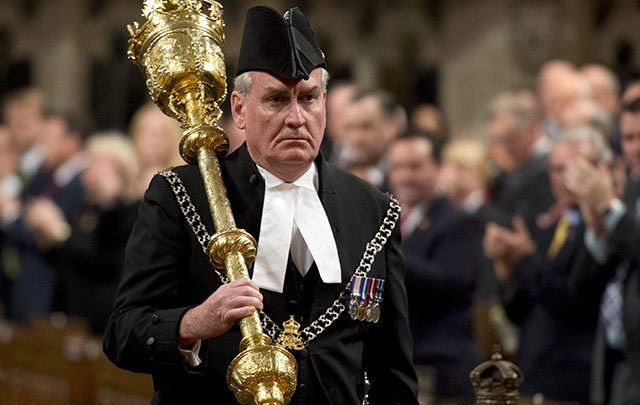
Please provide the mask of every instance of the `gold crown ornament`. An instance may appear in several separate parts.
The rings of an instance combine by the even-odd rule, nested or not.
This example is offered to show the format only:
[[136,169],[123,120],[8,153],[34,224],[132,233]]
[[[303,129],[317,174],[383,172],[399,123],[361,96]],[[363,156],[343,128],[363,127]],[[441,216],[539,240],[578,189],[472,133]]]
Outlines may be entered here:
[[496,344],[491,360],[483,362],[471,371],[470,377],[476,396],[476,404],[481,405],[517,405],[519,398],[519,389],[524,379],[524,374],[520,368],[510,361],[504,360],[500,352],[500,347]]

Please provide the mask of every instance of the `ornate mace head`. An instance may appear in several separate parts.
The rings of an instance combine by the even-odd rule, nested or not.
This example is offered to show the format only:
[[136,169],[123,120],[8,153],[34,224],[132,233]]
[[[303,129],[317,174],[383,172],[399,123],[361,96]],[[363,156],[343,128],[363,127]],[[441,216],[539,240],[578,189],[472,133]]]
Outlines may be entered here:
[[197,151],[201,147],[211,148],[219,153],[225,153],[228,147],[227,137],[217,124],[221,114],[219,103],[226,97],[226,75],[223,52],[224,36],[221,4],[216,1],[204,0],[144,0],[143,12],[146,21],[141,25],[136,22],[128,27],[130,36],[128,55],[139,67],[146,81],[150,96],[165,114],[178,120],[185,133],[180,143],[180,152],[185,161],[195,164]]

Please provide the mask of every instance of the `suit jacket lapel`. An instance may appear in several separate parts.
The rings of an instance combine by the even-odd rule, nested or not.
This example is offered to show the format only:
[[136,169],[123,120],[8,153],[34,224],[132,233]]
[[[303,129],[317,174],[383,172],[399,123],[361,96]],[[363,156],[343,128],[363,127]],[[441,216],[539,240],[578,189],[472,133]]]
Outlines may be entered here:
[[436,212],[437,212],[440,206],[440,200],[432,200],[434,201],[430,204],[426,202],[414,208],[414,210],[418,210],[420,216],[419,220],[403,242],[403,246],[413,246],[414,243],[418,243],[422,246],[425,246],[425,235],[429,235],[428,240],[432,239],[433,232],[428,232],[432,222],[431,218],[437,218]]
[[[223,174],[225,178],[225,184],[231,205],[233,210],[233,214],[237,228],[243,229],[250,233],[255,239],[257,243],[259,238],[263,203],[264,199],[264,181],[260,175],[255,164],[252,160],[244,143],[240,148],[226,159]],[[249,268],[249,275],[252,276],[253,268],[253,264]]]

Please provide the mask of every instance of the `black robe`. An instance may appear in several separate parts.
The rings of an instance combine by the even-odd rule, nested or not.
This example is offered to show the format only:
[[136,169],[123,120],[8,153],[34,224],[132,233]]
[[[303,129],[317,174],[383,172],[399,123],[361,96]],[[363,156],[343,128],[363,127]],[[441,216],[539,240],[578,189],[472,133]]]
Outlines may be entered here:
[[[156,175],[147,191],[127,247],[123,277],[117,293],[114,310],[106,332],[104,346],[106,354],[120,367],[153,374],[155,392],[154,403],[162,404],[235,403],[225,381],[228,364],[237,354],[241,336],[238,326],[218,337],[204,342],[199,354],[204,363],[196,368],[189,368],[178,351],[177,338],[180,319],[188,309],[201,303],[221,284],[182,213],[166,179]],[[300,367],[297,396],[309,389],[314,394],[291,403],[344,405],[362,403],[362,373],[366,368],[372,383],[371,404],[417,404],[417,385],[412,360],[412,340],[409,332],[403,258],[399,248],[399,230],[397,226],[387,245],[376,257],[369,276],[385,279],[381,320],[376,324],[351,320],[346,311],[302,352],[296,354]],[[309,302],[310,319],[314,320],[329,307],[349,281],[362,257],[364,248],[378,230],[389,204],[388,198],[360,179],[317,159],[320,178],[319,193],[336,241],[342,272],[342,284],[312,283],[314,292]],[[244,146],[220,162],[236,224],[258,239],[264,192],[264,183]],[[189,165],[173,169],[182,180],[209,233],[215,233],[197,165]],[[265,312],[277,319],[293,309],[286,305],[291,299],[285,294],[265,293]]]

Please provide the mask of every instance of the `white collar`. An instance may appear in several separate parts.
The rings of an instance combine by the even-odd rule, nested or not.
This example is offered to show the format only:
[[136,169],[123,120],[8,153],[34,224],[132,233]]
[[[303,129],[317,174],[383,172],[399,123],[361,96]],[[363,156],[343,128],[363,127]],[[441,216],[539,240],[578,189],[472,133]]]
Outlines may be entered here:
[[[289,183],[300,187],[304,187],[313,191],[317,192],[319,181],[316,165],[312,161],[312,163],[305,173],[293,182]],[[265,181],[265,189],[272,189],[282,184],[287,182],[278,177],[259,165],[256,164],[259,172]]]
[[406,210],[408,211],[403,221],[402,232],[403,230],[403,238],[407,238],[411,235],[426,216],[427,206],[426,202],[416,204],[413,208]]
[[341,272],[336,243],[325,211],[320,201],[317,190],[320,178],[314,163],[300,178],[291,183],[286,182],[258,165],[258,170],[265,181],[265,192],[257,254],[252,278],[260,287],[271,291],[282,292],[290,251],[294,262],[302,263],[304,268],[299,270],[304,274],[315,260],[321,279],[325,283],[341,283]]
[[64,187],[78,174],[85,169],[88,165],[88,161],[86,156],[82,153],[78,153],[66,161],[60,166],[56,169],[53,175],[54,181],[58,187]]

